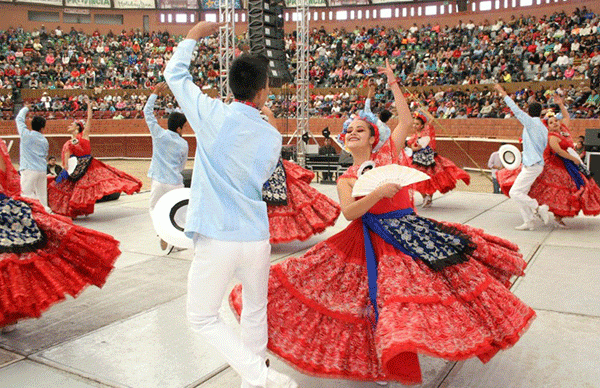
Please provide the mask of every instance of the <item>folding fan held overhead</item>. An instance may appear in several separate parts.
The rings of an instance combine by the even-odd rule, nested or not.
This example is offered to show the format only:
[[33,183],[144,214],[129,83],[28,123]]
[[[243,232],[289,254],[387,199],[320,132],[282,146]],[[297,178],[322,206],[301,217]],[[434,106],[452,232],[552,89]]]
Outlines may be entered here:
[[430,179],[428,175],[418,170],[409,167],[392,164],[375,168],[366,172],[358,178],[353,187],[352,196],[356,197],[368,195],[370,193],[380,186],[389,183],[396,183],[405,186]]

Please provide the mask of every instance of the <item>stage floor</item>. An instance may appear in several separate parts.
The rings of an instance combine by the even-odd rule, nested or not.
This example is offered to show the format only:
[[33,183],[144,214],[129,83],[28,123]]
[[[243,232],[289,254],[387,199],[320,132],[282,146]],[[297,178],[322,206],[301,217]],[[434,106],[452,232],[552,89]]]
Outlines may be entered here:
[[[186,278],[192,255],[190,249],[174,252],[167,256],[162,253],[148,213],[149,191],[96,205],[96,214],[76,220],[77,224],[111,234],[121,242],[122,253],[103,290],[91,286],[76,298],[55,305],[40,318],[19,322],[15,331],[0,335],[0,388],[39,388],[130,387],[135,388],[240,387],[240,378],[213,350],[195,336],[187,326],[185,315]],[[538,316],[520,342],[512,349],[502,352],[485,365],[478,360],[451,362],[422,356],[423,387],[466,388],[499,388],[598,387],[600,379],[600,297],[600,218],[580,217],[566,221],[571,228],[566,230],[542,225],[534,231],[517,231],[512,228],[521,223],[516,204],[505,196],[476,192],[455,191],[446,195],[434,197],[433,207],[419,210],[419,214],[441,220],[465,223],[518,243],[529,264],[525,275],[512,286],[513,292],[536,310]],[[338,388],[378,387],[375,383],[316,378],[297,372],[271,355],[271,364],[277,369],[293,375],[302,388]],[[341,217],[335,226],[305,242],[273,246],[272,263],[300,254],[311,246],[344,228],[349,223]],[[313,185],[337,201],[335,185]],[[225,302],[221,311],[231,325],[238,327],[228,306]],[[388,387],[403,387],[392,382]]]

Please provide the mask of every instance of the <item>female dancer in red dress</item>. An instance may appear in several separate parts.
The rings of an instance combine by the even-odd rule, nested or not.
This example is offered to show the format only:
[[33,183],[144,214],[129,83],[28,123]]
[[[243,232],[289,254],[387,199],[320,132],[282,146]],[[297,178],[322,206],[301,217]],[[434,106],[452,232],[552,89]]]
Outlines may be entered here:
[[334,225],[341,212],[340,206],[334,201],[310,185],[314,177],[314,173],[290,161],[282,160],[285,176],[285,183],[287,187],[287,204],[268,204],[267,208],[269,220],[270,240],[272,244],[286,243],[295,240],[303,241],[316,234],[322,233],[328,227]]
[[561,98],[555,94],[554,99],[560,106],[563,118],[562,123],[553,114],[547,115],[547,124],[549,131],[548,145],[544,152],[544,169],[530,189],[529,195],[541,204],[548,204],[550,212],[554,213],[556,221],[559,227],[566,228],[563,218],[576,216],[581,211],[586,215],[600,215],[600,189],[593,179],[579,171],[578,166],[581,162],[579,158],[569,153],[567,149],[574,149],[574,143],[568,128],[570,123],[569,114]]
[[[408,188],[389,183],[361,198],[353,198],[351,194],[360,165],[369,160],[380,166],[395,163],[408,164],[401,150],[410,124],[410,112],[388,63],[384,71],[393,90],[400,119],[390,138],[380,138],[374,115],[363,112],[351,123],[344,137],[356,163],[337,181],[343,214],[352,221],[345,230],[316,245],[300,258],[292,258],[271,267],[268,305],[269,349],[303,372],[326,377],[373,381],[394,380],[409,384],[422,382],[417,353],[453,360],[463,360],[475,356],[487,363],[499,350],[509,348],[519,339],[536,314],[508,290],[509,279],[514,275],[522,275],[526,265],[516,245],[465,225],[438,222],[415,215]],[[230,300],[235,312],[241,313],[241,289],[238,285],[232,292]],[[384,144],[376,153],[371,150],[380,143]]]
[[[568,227],[564,222],[563,217],[574,217],[581,212],[586,215],[600,215],[600,189],[592,177],[587,176],[577,169],[580,162],[578,158],[568,152],[569,148],[574,149],[574,143],[568,128],[570,124],[569,114],[560,96],[554,95],[554,99],[559,105],[563,117],[561,123],[551,111],[546,116],[546,121],[549,131],[548,145],[544,152],[544,169],[532,185],[528,195],[536,200],[541,204],[549,205],[549,211],[554,214],[557,225],[562,228]],[[502,170],[498,172],[498,178],[502,191],[507,195],[520,169],[514,170]]]
[[[54,182],[48,186],[48,203],[53,212],[74,218],[80,215],[93,214],[95,202],[105,196],[119,192],[131,194],[140,190],[143,183],[138,179],[126,173],[108,165],[91,156],[90,136],[92,116],[92,104],[86,99],[88,106],[88,116],[85,125],[80,122],[74,122],[69,126],[68,131],[72,136],[71,140],[67,141],[63,147],[62,158],[64,169]],[[77,167],[70,175],[67,171],[67,167],[72,156],[77,157]]]
[[19,175],[12,164],[4,141],[0,140],[0,327],[6,328],[23,318],[38,317],[49,307],[59,301],[64,300],[66,294],[76,297],[85,287],[91,284],[102,287],[120,253],[118,248],[119,242],[108,235],[75,225],[67,218],[46,213],[43,207],[38,201],[20,196]]
[[432,195],[437,191],[443,194],[455,188],[457,180],[463,180],[468,186],[470,182],[470,177],[468,173],[458,167],[450,160],[441,156],[435,152],[436,145],[435,136],[435,131],[431,122],[433,118],[426,110],[423,114],[418,114],[413,121],[413,128],[415,132],[407,141],[408,145],[413,151],[411,167],[419,170],[429,175],[431,179],[414,184],[414,189],[420,193],[423,197],[422,207],[430,207],[432,203]]
[[[295,240],[304,241],[314,235],[322,232],[328,227],[334,225],[341,211],[340,206],[334,201],[314,188],[310,184],[314,178],[314,173],[292,162],[282,159],[275,172],[266,184],[262,195],[267,204],[271,244],[287,243]],[[263,107],[262,112],[266,115],[269,122],[276,127],[274,116],[268,107]]]

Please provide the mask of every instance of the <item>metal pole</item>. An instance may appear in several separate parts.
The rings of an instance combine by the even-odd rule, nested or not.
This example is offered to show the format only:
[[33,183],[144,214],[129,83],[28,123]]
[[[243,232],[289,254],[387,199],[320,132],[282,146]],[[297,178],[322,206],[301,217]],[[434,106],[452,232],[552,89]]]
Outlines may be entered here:
[[305,154],[306,156],[305,144],[302,140],[302,136],[306,133],[311,134],[309,128],[309,103],[310,99],[309,90],[309,65],[308,61],[309,57],[309,11],[308,0],[297,0],[297,4],[296,8],[297,14],[297,70],[296,79],[297,115],[297,128],[293,136],[296,137],[297,151],[297,161],[301,166],[305,166]]
[[221,99],[224,99],[231,93],[228,82],[228,72],[232,62],[233,62],[235,50],[235,0],[219,0],[219,21],[226,23],[219,30],[219,91]]

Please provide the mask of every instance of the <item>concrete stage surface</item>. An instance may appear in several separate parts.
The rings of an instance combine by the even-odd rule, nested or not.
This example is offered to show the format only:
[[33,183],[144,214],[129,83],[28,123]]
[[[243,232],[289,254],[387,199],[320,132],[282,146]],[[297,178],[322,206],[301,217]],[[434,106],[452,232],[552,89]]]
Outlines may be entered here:
[[[123,252],[103,289],[90,287],[76,299],[69,299],[52,307],[40,318],[20,322],[14,331],[0,335],[0,388],[76,388],[99,387],[166,388],[198,387],[203,388],[240,387],[240,378],[215,352],[193,334],[187,326],[185,315],[186,276],[193,254],[188,249],[166,255],[162,253],[148,213],[149,191],[97,205],[95,215],[75,220],[77,224],[110,234],[120,241]],[[419,214],[441,220],[465,223],[518,243],[528,263],[525,277],[517,280],[511,290],[536,310],[538,316],[529,330],[514,348],[502,352],[485,365],[476,359],[463,362],[451,362],[422,356],[423,387],[466,388],[501,388],[600,387],[600,217],[580,217],[565,220],[571,229],[560,229],[539,224],[535,231],[517,231],[512,228],[521,223],[516,204],[502,195],[459,191],[434,197],[433,208],[419,210]],[[375,383],[316,378],[297,372],[271,355],[272,366],[292,375],[303,388],[341,388],[378,387]],[[335,226],[305,242],[273,246],[272,262],[277,262],[289,256],[300,255],[310,247],[344,228],[348,222],[341,217]],[[318,189],[337,200],[335,186],[314,184]],[[228,306],[225,302],[222,311],[230,325],[238,326]],[[390,382],[389,387],[403,387]]]

